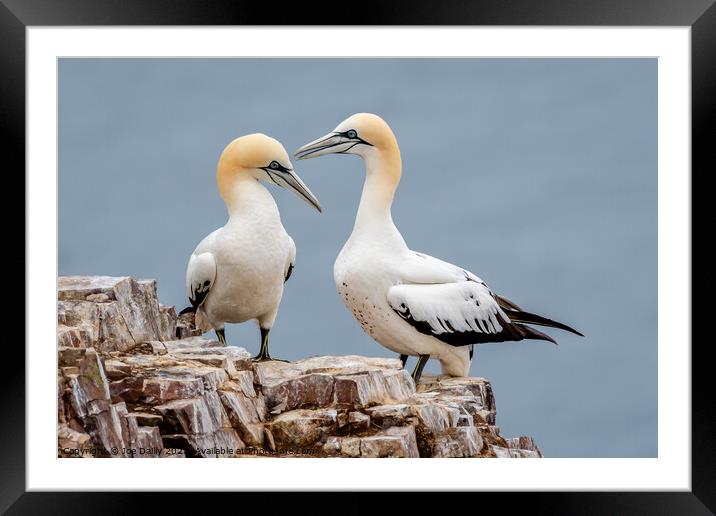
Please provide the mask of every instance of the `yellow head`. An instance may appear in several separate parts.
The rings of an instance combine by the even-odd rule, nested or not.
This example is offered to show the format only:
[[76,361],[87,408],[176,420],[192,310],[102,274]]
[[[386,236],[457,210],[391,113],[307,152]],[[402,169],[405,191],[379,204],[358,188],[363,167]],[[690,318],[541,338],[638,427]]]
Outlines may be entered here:
[[320,204],[316,198],[295,172],[288,155],[282,144],[275,139],[260,133],[256,133],[237,138],[227,145],[220,157],[217,169],[217,181],[220,193],[226,202],[231,190],[232,184],[238,179],[252,178],[281,186],[295,193],[320,212]]
[[399,154],[397,141],[389,125],[380,117],[374,114],[366,113],[359,113],[351,116],[342,122],[330,133],[307,144],[300,148],[294,153],[298,159],[306,159],[329,154],[355,154],[366,158],[374,154],[379,153],[387,155],[392,154]]

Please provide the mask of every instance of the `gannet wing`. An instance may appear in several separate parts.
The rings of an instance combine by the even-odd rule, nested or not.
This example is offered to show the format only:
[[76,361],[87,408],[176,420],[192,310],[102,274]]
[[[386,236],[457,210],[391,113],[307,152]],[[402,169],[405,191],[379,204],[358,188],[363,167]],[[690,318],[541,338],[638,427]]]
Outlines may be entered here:
[[216,262],[213,254],[209,252],[198,254],[192,254],[187,268],[186,279],[186,283],[190,302],[195,309],[203,303],[213,284],[216,276]]
[[392,309],[405,320],[422,333],[431,335],[449,344],[457,346],[488,342],[494,342],[512,340],[521,340],[526,337],[517,325],[512,323],[509,317],[499,305],[485,284],[470,281],[433,284],[404,284],[391,287],[388,292],[388,301]]
[[452,264],[426,254],[413,251],[409,251],[407,258],[400,263],[400,277],[407,283],[416,283],[420,284],[431,283],[445,283],[463,281],[468,280],[483,283],[479,277],[467,270]]
[[293,271],[295,262],[296,254],[296,247],[294,242],[292,238],[288,235],[290,246],[289,253],[286,267],[284,275],[284,283],[289,279]]
[[528,326],[523,323],[555,327],[578,333],[566,325],[523,311],[515,304],[505,298],[495,295],[480,278],[468,271],[438,259],[419,253],[413,253],[400,268],[401,283],[390,288],[387,295],[388,303],[396,313],[422,333],[433,336],[449,344],[457,346],[490,342],[516,341],[528,338],[555,342],[551,337]]
[[204,301],[210,290],[216,278],[216,261],[214,255],[211,251],[213,243],[220,229],[217,229],[202,240],[190,257],[186,273],[186,285],[189,299],[194,309],[198,308]]

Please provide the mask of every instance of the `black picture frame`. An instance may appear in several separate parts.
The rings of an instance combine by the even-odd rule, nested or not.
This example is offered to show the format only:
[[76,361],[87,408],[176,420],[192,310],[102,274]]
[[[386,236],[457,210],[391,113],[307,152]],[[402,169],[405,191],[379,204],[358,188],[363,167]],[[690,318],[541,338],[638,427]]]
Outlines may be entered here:
[[[713,0],[498,0],[428,2],[424,0],[362,0],[353,4],[349,16],[333,2],[318,0],[302,3],[274,3],[240,0],[122,0],[0,0],[0,126],[3,136],[2,147],[6,175],[25,168],[25,30],[27,26],[101,25],[434,25],[691,26],[692,71],[692,177],[707,176],[712,165],[716,96],[716,5]],[[506,496],[513,503],[527,504],[533,514],[713,514],[716,509],[716,476],[715,415],[707,354],[712,343],[707,339],[692,346],[692,492],[544,493],[480,493],[480,500],[471,502],[483,509],[493,503],[504,506]],[[14,366],[4,369],[0,417],[4,436],[0,464],[0,509],[11,514],[107,514],[143,506],[147,495],[124,493],[25,493],[25,353],[21,346],[7,346],[3,353],[4,361]],[[161,503],[164,512],[173,512],[172,506],[183,507],[189,495],[173,494]],[[297,494],[271,496],[271,503],[287,499],[292,503],[303,504],[304,497]],[[408,501],[421,501],[421,496],[400,497],[400,506],[409,511]],[[220,502],[211,494],[212,505]],[[669,345],[690,345],[686,341]]]

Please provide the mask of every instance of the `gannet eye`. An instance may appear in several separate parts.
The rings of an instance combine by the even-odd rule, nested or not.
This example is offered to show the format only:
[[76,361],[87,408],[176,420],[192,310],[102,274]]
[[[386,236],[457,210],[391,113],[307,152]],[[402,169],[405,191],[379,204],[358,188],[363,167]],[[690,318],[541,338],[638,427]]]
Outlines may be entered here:
[[272,161],[269,166],[271,169],[278,170],[280,167],[279,163],[276,161]]
[[350,130],[346,132],[347,137],[348,137],[352,139],[357,137],[357,132],[354,130]]

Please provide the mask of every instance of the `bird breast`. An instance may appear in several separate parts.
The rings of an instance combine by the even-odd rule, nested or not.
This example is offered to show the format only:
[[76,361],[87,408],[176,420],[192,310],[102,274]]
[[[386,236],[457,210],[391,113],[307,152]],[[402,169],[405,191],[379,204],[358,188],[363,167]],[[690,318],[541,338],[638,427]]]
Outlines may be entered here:
[[385,345],[387,340],[392,340],[388,334],[392,332],[391,325],[402,322],[394,313],[388,304],[386,295],[389,288],[396,282],[389,261],[381,254],[355,247],[347,244],[339,255],[334,265],[334,278],[339,295],[346,306],[367,334]]
[[217,237],[214,249],[217,266],[216,279],[206,303],[207,314],[212,319],[227,322],[241,322],[270,313],[276,309],[282,296],[285,270],[290,250],[289,238],[282,226],[266,225],[255,227],[250,224],[228,224]]

